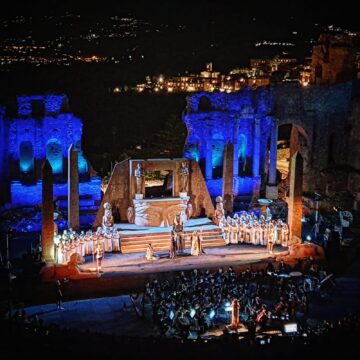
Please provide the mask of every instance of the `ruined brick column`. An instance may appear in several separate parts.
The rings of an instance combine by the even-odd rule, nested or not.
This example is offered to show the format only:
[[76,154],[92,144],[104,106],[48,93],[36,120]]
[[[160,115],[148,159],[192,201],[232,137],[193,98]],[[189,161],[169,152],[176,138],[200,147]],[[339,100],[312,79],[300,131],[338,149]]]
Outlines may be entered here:
[[228,142],[225,148],[224,156],[223,173],[223,182],[222,195],[224,202],[224,209],[226,214],[231,214],[233,211],[233,172],[233,168],[234,148],[232,143]]
[[42,254],[43,258],[47,263],[51,263],[55,261],[54,246],[54,213],[53,190],[53,177],[52,168],[48,160],[46,160],[42,168],[42,229],[41,238]]
[[206,141],[206,145],[205,164],[205,178],[208,179],[212,179],[212,173],[213,169],[212,164],[212,143],[211,139],[207,139]]
[[254,119],[254,138],[253,155],[252,172],[254,177],[258,177],[260,173],[260,135],[261,137],[260,130],[260,120],[257,116]]
[[303,161],[302,157],[298,151],[293,156],[291,160],[291,168],[290,187],[288,219],[289,226],[291,235],[299,237],[301,240],[302,230],[302,195],[303,165]]
[[266,197],[270,199],[277,199],[278,197],[278,190],[276,184],[276,179],[277,151],[277,142],[278,134],[277,121],[278,120],[274,119],[273,120],[271,131],[270,157],[270,162],[269,175],[268,184],[266,187]]
[[233,144],[234,148],[233,167],[233,174],[234,176],[238,176],[239,174],[239,162],[238,158],[239,146],[239,121],[238,117],[235,121],[233,129]]
[[73,143],[68,150],[68,224],[69,228],[78,229],[80,224],[79,219],[79,191],[78,187],[79,185],[78,162],[78,152]]

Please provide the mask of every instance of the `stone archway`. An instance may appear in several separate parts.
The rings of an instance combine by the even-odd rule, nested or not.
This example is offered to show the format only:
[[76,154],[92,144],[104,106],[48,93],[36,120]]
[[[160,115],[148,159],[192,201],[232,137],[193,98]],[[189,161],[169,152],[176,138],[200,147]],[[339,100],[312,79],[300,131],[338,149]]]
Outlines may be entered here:
[[247,139],[246,135],[242,134],[240,134],[238,140],[238,153],[234,155],[237,156],[238,166],[238,174],[235,174],[235,176],[245,176],[246,167],[247,153]]
[[221,178],[223,174],[224,151],[225,149],[225,141],[224,137],[220,134],[214,134],[212,138],[212,177],[215,178]]
[[48,160],[52,168],[54,176],[55,175],[61,175],[63,172],[63,160],[62,147],[61,143],[58,139],[52,138],[47,142],[46,149],[46,157]]
[[79,175],[85,175],[87,174],[89,170],[87,161],[83,155],[82,149],[81,146],[81,140],[79,140],[75,142],[75,147],[78,152],[78,167]]
[[34,149],[31,141],[24,141],[20,143],[19,150],[19,161],[20,173],[27,176],[32,174],[34,170]]

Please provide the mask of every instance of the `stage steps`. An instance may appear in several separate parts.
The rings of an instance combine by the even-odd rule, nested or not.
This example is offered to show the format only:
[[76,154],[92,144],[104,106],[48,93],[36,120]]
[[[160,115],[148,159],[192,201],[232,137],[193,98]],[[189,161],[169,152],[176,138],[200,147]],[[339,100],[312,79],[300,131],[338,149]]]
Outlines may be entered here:
[[[140,233],[134,232],[134,234],[121,234],[121,250],[123,254],[131,253],[146,252],[147,245],[151,243],[155,252],[160,251],[169,251],[170,247],[170,242],[171,234],[171,231],[161,232]],[[221,235],[220,229],[217,228],[213,229],[203,230],[203,248],[212,247],[218,247],[225,246],[225,242]],[[184,231],[187,236],[185,243],[186,249],[189,249],[191,246],[191,236],[192,230]]]

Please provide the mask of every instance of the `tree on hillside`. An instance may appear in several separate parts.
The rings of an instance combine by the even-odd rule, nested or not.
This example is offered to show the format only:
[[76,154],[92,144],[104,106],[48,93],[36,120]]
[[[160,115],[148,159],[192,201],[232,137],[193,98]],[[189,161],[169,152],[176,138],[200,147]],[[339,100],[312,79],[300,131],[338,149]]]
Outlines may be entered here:
[[183,152],[186,136],[186,129],[180,117],[175,115],[171,115],[161,128],[154,135],[150,141],[145,139],[138,138],[134,139],[133,143],[131,146],[124,150],[117,160],[120,161],[127,157],[134,158],[146,158],[167,157],[171,158],[183,156]]
[[180,117],[176,115],[171,115],[160,130],[155,136],[153,144],[153,148],[158,150],[158,154],[163,156],[170,157],[182,157],[187,133],[186,128]]

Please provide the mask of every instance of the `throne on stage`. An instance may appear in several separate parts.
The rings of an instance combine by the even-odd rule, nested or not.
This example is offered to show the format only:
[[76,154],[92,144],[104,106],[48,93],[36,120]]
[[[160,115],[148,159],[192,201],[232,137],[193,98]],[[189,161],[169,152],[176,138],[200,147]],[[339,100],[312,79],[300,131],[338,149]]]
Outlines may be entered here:
[[189,175],[187,162],[183,159],[175,160],[163,159],[149,161],[139,160],[130,160],[130,181],[131,199],[134,211],[134,223],[139,226],[160,227],[167,227],[173,224],[177,213],[181,216],[183,223],[191,216],[192,208],[189,202],[190,198],[187,194],[188,180]]

